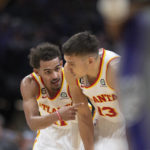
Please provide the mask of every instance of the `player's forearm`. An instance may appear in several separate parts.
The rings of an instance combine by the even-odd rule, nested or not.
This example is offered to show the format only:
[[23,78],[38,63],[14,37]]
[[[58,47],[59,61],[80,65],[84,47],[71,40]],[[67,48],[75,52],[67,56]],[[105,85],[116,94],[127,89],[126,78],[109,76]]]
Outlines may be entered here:
[[84,103],[84,107],[83,105],[79,110],[78,108],[78,121],[79,127],[81,138],[82,138],[85,150],[94,150],[94,130],[92,116],[91,112],[88,106],[88,101],[84,94],[82,93],[80,88],[75,84],[73,85],[69,85],[69,89],[70,89],[73,102],[74,103],[79,103],[83,102]]
[[43,129],[51,125],[57,121],[59,120],[57,115],[55,111],[54,113],[43,116],[33,116],[29,119],[28,124],[31,129],[32,130],[36,130]]
[[82,138],[85,150],[94,150],[94,130],[93,125],[92,116],[90,111],[88,111],[86,115],[82,114],[79,114],[78,117],[79,128],[81,137]]

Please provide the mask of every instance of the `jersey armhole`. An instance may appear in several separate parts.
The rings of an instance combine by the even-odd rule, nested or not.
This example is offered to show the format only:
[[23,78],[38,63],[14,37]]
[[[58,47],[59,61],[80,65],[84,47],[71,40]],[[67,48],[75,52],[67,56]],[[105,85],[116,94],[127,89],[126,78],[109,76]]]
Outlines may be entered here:
[[37,84],[39,88],[38,95],[36,99],[38,101],[41,95],[41,92],[40,85],[37,80],[33,72],[31,75],[33,79]]
[[111,86],[108,82],[107,75],[108,69],[110,62],[114,60],[115,59],[119,58],[119,56],[117,56],[112,58],[108,61],[108,62],[106,66],[106,75],[105,79],[106,77],[106,82],[109,88],[114,91],[115,90],[114,87]]

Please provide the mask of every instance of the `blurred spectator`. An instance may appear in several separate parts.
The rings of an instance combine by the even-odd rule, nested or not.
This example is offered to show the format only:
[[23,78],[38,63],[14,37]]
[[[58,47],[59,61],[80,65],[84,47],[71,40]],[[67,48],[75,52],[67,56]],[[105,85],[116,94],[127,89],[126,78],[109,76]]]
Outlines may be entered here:
[[7,4],[8,4],[9,0],[1,0],[0,3],[0,11],[4,9]]
[[[121,78],[120,87],[121,91],[120,100],[122,104],[122,108],[127,122],[129,138],[130,148],[132,150],[150,150],[150,144],[148,140],[150,138],[150,128],[149,130],[150,118],[147,116],[150,112],[150,103],[149,98],[150,94],[149,89],[150,91],[150,81],[149,77],[150,73],[149,67],[150,63],[150,55],[149,51],[150,45],[150,2],[146,0],[141,1],[139,0],[124,1],[122,0],[116,0],[114,1],[119,2],[122,9],[118,8],[118,3],[115,5],[107,5],[107,9],[105,11],[99,10],[104,15],[105,19],[106,30],[108,38],[112,43],[112,47],[118,49],[118,50],[122,56],[122,60],[121,64],[120,73]],[[116,17],[109,15],[115,9],[119,10]],[[103,3],[115,2],[111,0]],[[124,11],[126,7],[128,11]]]
[[23,132],[18,135],[18,137],[17,142],[19,146],[19,150],[32,150],[35,136],[36,135],[32,134],[34,133],[29,130],[24,130]]
[[19,150],[19,146],[18,148],[16,140],[16,135],[13,131],[6,129],[3,128],[4,120],[4,119],[1,115],[0,118],[0,150]]

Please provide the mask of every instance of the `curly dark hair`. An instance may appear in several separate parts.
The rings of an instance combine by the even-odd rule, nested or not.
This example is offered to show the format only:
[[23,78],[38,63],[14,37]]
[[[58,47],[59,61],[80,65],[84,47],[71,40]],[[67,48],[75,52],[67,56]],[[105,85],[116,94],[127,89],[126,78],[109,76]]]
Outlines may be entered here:
[[99,42],[95,35],[94,35],[87,31],[83,31],[85,32],[81,32],[74,35],[63,44],[62,48],[62,52],[66,55],[81,55],[81,56],[83,55],[97,53],[98,55],[99,43]]
[[51,60],[58,57],[61,61],[61,53],[59,47],[53,44],[46,42],[44,43],[42,43],[38,45],[34,48],[31,48],[30,50],[30,54],[28,56],[30,64],[31,67],[35,68],[39,68],[40,66],[40,62],[41,60],[46,61]]

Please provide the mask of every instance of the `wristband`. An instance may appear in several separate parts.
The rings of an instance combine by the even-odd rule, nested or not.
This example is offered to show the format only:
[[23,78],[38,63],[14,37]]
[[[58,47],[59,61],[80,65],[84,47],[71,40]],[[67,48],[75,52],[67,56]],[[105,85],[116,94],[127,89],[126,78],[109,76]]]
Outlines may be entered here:
[[60,121],[62,121],[62,119],[59,112],[56,110],[57,115]]

